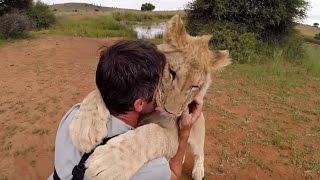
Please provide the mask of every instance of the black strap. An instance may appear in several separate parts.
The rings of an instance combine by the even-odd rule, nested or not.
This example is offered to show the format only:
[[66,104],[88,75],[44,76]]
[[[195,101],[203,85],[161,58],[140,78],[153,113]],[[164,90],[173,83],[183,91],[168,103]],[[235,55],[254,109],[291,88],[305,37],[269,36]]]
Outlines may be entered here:
[[[89,157],[94,151],[98,146],[104,145],[111,139],[119,135],[115,135],[115,136],[104,138],[103,141],[90,152],[88,153],[84,153],[79,163],[74,167],[72,171],[72,176],[73,174],[72,180],[83,180],[85,172],[86,169],[84,164]],[[58,175],[55,169],[54,170],[53,179],[56,180],[61,180]]]
[[53,179],[55,180],[61,180],[57,173],[55,168],[54,169]]

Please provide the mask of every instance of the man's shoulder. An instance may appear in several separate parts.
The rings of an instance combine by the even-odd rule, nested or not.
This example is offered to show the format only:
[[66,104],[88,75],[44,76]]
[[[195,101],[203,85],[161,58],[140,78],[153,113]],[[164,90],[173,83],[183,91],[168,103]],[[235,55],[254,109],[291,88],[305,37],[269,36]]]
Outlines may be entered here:
[[77,112],[79,111],[81,104],[82,103],[78,103],[76,104],[69,109],[65,114],[60,122],[60,127],[61,125],[61,124],[65,122],[67,120],[73,121],[72,120],[73,118],[76,113]]
[[170,179],[171,175],[171,172],[168,160],[164,157],[163,157],[151,161],[145,164],[135,173],[131,179],[132,180],[149,179],[158,180],[163,180]]
[[57,173],[61,179],[71,179],[69,178],[73,176],[72,175],[71,173],[74,166],[75,165],[79,162],[81,158],[81,154],[72,143],[69,133],[69,126],[75,115],[79,110],[80,108],[80,104],[76,104],[71,108],[68,111],[61,120],[57,131],[55,143],[55,158],[54,163]]

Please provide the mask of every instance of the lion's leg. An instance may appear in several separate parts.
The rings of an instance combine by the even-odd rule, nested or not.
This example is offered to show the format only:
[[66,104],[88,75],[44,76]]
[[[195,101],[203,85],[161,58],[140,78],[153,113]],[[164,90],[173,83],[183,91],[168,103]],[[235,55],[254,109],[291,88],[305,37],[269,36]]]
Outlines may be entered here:
[[86,178],[96,180],[103,179],[130,179],[138,170],[142,165],[154,159],[162,157],[171,158],[176,153],[178,146],[178,134],[175,119],[158,116],[149,116],[150,121],[145,122],[150,124],[146,124],[116,137],[110,140],[107,144],[97,147],[93,153],[86,162]]
[[193,127],[188,141],[192,149],[195,156],[195,160],[193,169],[192,173],[192,177],[196,180],[201,180],[204,176],[204,151],[205,131],[205,120],[203,114],[202,114],[198,120],[194,125]]

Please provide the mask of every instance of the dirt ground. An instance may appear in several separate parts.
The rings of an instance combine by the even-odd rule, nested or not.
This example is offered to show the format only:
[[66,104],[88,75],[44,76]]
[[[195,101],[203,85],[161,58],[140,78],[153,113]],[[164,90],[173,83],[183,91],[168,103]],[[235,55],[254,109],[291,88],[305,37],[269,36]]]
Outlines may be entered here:
[[[66,111],[74,104],[80,102],[89,92],[95,88],[95,70],[98,59],[98,48],[105,44],[112,44],[116,39],[101,39],[58,36],[51,35],[29,40],[24,40],[0,46],[0,145],[0,180],[16,180],[20,179],[31,180],[46,179],[52,172],[55,135],[59,122]],[[288,95],[286,99],[287,104],[272,100],[273,97],[268,90],[258,90],[253,94],[242,88],[247,84],[240,78],[233,78],[231,84],[226,82],[227,77],[221,76],[214,79],[212,87],[207,94],[204,112],[206,119],[205,172],[205,179],[320,179],[319,170],[320,150],[319,125],[319,116],[320,96],[317,88],[310,84],[306,83],[299,86],[309,99],[308,104],[302,103],[297,99]],[[299,115],[307,121],[296,121],[294,114],[287,114],[291,106],[305,110]],[[313,153],[307,153],[306,149]]]

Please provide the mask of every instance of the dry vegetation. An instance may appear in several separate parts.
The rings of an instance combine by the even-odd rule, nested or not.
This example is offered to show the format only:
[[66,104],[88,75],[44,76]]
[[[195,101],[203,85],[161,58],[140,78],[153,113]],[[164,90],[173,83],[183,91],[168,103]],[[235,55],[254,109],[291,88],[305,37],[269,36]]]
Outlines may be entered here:
[[299,24],[296,27],[296,29],[300,30],[304,35],[314,37],[316,33],[317,34],[320,33],[320,28],[314,27],[309,25]]

